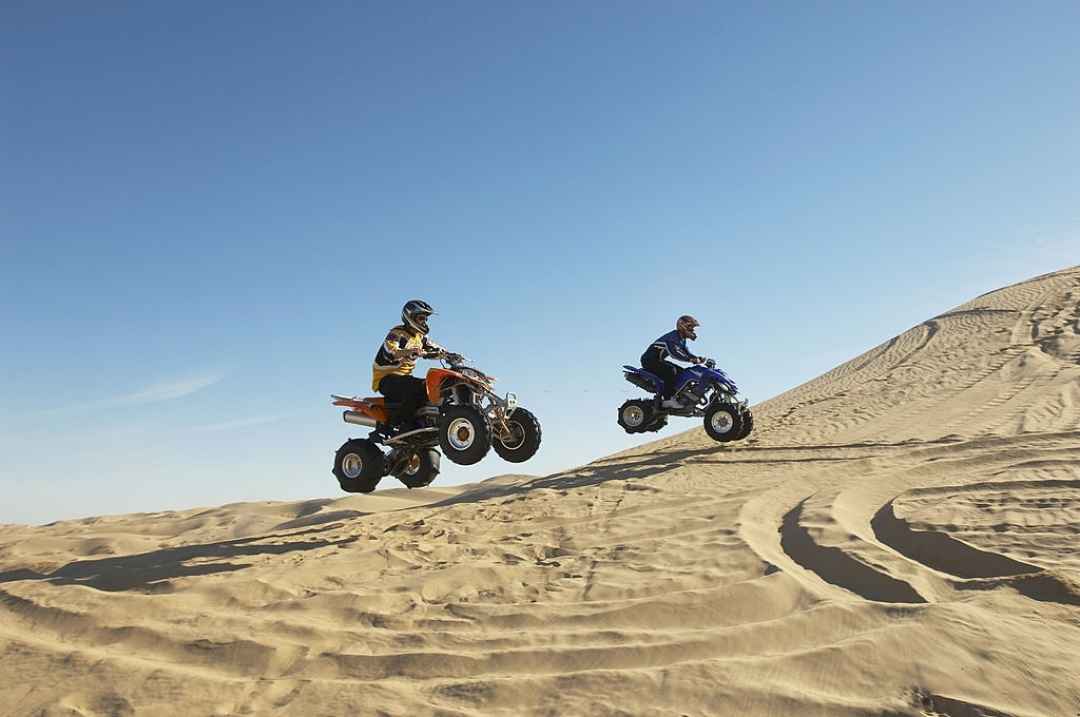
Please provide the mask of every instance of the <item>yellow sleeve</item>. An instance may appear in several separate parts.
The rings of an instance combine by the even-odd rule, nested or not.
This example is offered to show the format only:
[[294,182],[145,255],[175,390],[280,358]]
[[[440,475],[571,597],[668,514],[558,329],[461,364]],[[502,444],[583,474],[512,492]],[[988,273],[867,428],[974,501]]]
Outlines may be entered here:
[[409,337],[402,332],[395,329],[389,332],[384,342],[384,347],[388,355],[397,361],[410,357],[414,350],[409,347]]

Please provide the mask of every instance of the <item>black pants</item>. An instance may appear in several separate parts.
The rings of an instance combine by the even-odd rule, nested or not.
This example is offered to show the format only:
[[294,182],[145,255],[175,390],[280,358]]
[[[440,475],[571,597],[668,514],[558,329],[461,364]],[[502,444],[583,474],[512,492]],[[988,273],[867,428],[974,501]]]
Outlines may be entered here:
[[389,400],[399,404],[392,412],[390,418],[390,426],[397,426],[413,419],[418,411],[427,401],[426,381],[415,377],[391,374],[386,376],[380,381],[378,390]]
[[643,368],[659,376],[664,382],[662,397],[668,399],[674,393],[676,380],[681,370],[678,366],[661,358],[660,353],[657,349],[650,348],[641,357],[641,363]]

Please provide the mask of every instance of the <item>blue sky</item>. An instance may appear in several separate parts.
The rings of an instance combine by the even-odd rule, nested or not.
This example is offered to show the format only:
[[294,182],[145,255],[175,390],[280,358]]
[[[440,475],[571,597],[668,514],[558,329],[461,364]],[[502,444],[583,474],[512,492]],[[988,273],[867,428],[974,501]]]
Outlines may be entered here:
[[[549,473],[634,444],[615,424],[615,408],[637,391],[618,372],[683,311],[702,319],[698,352],[715,356],[755,401],[777,394],[939,312],[992,288],[1077,263],[1080,256],[1080,6],[1075,3],[553,3],[396,3],[110,4],[7,3],[0,11],[0,397],[0,522],[37,522],[73,516],[337,495],[329,460],[350,431],[327,401],[329,392],[367,392],[372,354],[406,298],[422,297],[438,307],[432,336],[501,378],[543,421],[545,446],[526,471]],[[443,484],[477,480],[515,469],[492,456],[471,469],[444,464]]]

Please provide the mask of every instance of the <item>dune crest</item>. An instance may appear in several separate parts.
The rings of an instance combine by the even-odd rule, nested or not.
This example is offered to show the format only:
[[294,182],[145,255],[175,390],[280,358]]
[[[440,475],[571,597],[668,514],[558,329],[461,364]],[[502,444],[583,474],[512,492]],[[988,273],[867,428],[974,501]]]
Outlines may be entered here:
[[0,526],[0,715],[546,714],[1028,717],[1080,715],[1080,299],[1080,266],[993,291],[917,326],[835,369],[756,407],[757,433],[737,450],[715,445],[698,428],[553,476],[508,478],[465,487],[292,504],[247,504],[197,511],[90,519],[40,527]]

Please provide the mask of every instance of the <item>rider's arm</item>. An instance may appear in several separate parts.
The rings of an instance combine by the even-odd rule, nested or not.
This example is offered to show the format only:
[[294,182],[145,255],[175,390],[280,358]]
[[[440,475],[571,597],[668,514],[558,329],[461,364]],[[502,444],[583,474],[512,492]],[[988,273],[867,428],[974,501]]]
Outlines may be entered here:
[[384,342],[383,348],[388,356],[396,363],[399,363],[406,359],[413,358],[417,355],[417,350],[413,348],[408,348],[409,337],[404,332],[394,329],[389,332]]
[[446,349],[436,343],[426,336],[423,337],[423,346],[421,354],[423,358],[435,359],[444,357],[448,353]]
[[672,358],[679,361],[694,363],[700,363],[701,359],[690,352],[684,340],[678,337],[672,337],[667,341],[668,351]]

